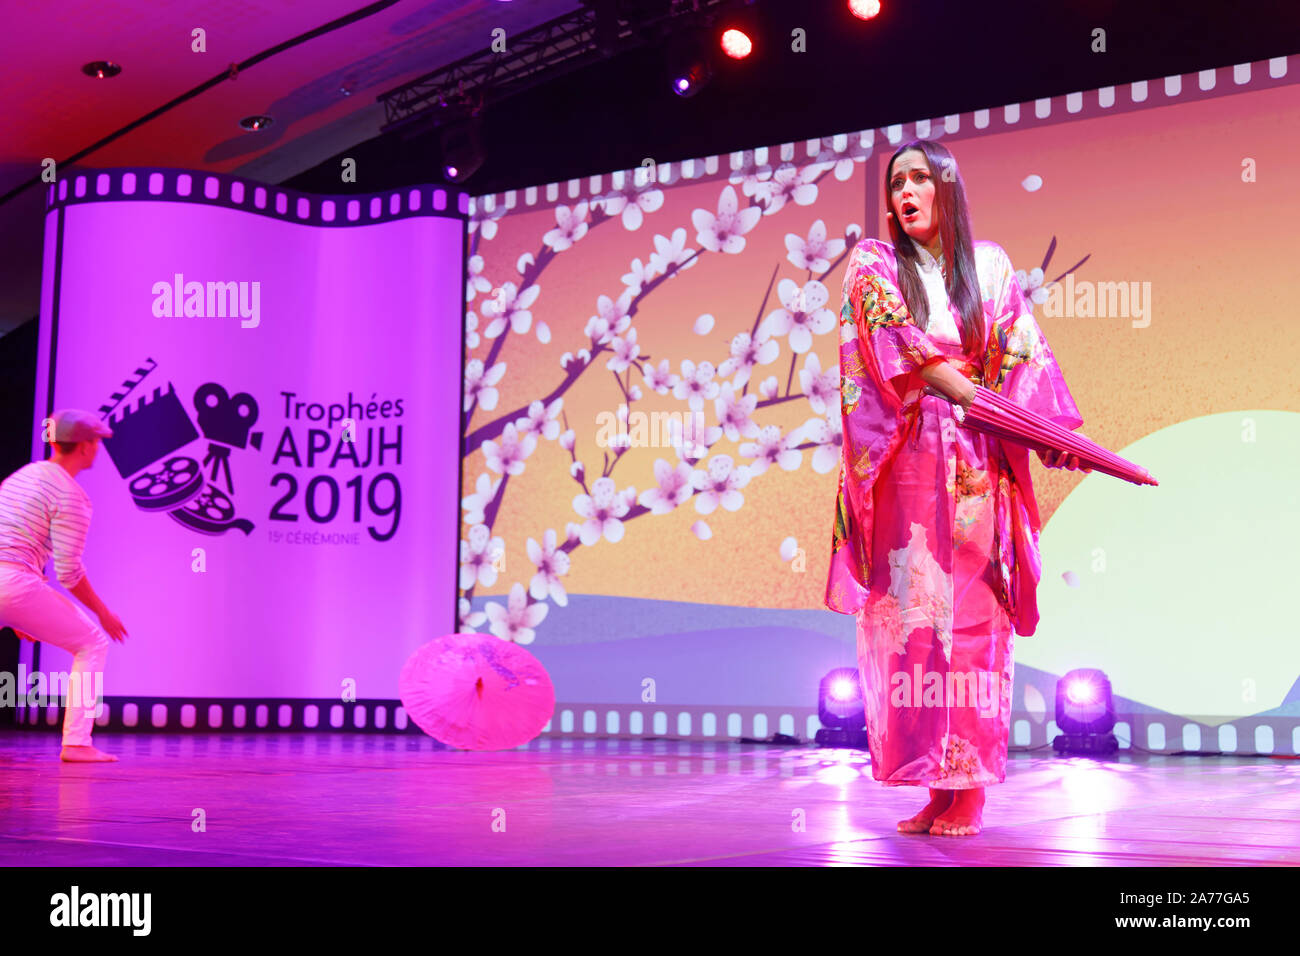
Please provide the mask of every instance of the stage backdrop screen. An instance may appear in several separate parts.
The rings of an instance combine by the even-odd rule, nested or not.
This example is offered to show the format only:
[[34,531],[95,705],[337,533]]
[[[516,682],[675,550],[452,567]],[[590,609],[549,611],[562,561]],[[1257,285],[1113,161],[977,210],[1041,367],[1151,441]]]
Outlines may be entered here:
[[[71,406],[101,413],[114,431],[91,468],[78,476],[94,507],[84,562],[94,588],[131,635],[110,650],[104,686],[106,695],[229,698],[396,698],[400,666],[421,643],[454,629],[458,417],[466,198],[433,186],[362,198],[310,196],[228,177],[169,170],[113,170],[71,177],[52,188],[47,234],[34,457],[44,457],[39,424],[48,411]],[[43,644],[42,669],[67,668],[68,654]]]
[[1039,746],[1052,736],[1056,679],[1073,668],[1102,668],[1111,678],[1125,737],[1150,750],[1300,749],[1300,651],[1291,604],[1300,418],[1294,361],[1300,341],[1289,292],[1296,232],[1267,229],[1300,213],[1294,174],[1297,127],[1277,122],[1300,109],[1295,56],[899,124],[702,158],[654,157],[640,168],[474,198],[470,224],[462,518],[461,612],[466,626],[528,644],[552,674],[562,722],[587,733],[608,731],[724,736],[815,733],[818,683],[834,666],[857,667],[855,620],[823,606],[841,455],[839,319],[847,257],[862,236],[889,239],[883,200],[885,169],[896,148],[914,138],[940,139],[953,153],[967,189],[975,238],[1002,246],[1084,418],[1081,433],[1152,471],[1159,488],[1030,463],[1042,524],[1038,631],[1016,638],[1013,744]]

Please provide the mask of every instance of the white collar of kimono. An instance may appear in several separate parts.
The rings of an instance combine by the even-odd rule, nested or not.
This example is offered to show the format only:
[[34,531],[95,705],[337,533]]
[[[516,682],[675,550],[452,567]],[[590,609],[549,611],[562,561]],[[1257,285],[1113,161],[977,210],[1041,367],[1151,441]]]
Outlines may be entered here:
[[914,246],[918,252],[919,262],[920,266],[927,271],[932,269],[941,268],[943,261],[943,256],[942,251],[938,260],[935,259],[924,246],[919,243],[913,242]]

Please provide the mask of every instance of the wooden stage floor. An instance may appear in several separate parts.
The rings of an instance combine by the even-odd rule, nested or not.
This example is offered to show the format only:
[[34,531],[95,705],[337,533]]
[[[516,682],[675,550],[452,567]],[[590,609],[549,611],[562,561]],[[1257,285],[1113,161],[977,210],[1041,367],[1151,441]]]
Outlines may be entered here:
[[[1011,755],[1007,782],[989,789],[982,834],[971,838],[898,834],[894,825],[925,804],[920,788],[886,788],[873,781],[864,755],[853,751],[659,740],[538,740],[519,750],[491,753],[453,752],[425,737],[333,734],[162,735],[96,734],[96,746],[120,756],[118,764],[61,764],[55,732],[0,731],[0,863],[9,866],[551,865],[556,866],[688,865],[791,866],[861,865],[1228,866],[1300,865],[1300,761],[1270,758],[1123,756],[1111,761],[1055,757],[1050,750]],[[204,813],[206,831],[192,831],[196,809]]]

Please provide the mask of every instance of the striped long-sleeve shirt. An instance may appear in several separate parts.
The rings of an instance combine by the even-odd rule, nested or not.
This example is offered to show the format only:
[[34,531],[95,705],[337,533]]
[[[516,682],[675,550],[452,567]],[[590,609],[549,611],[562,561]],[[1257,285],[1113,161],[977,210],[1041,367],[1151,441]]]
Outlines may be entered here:
[[93,506],[87,493],[66,469],[49,459],[26,464],[0,483],[0,560],[26,565],[41,577],[52,552],[57,578],[63,587],[70,589],[78,584],[86,574],[82,558]]

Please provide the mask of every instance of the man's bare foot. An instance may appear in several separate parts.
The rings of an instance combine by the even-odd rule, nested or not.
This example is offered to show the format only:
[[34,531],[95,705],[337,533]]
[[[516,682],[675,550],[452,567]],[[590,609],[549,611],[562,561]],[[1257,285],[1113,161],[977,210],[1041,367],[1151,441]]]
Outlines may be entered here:
[[978,834],[982,828],[982,811],[985,800],[984,788],[958,790],[950,806],[936,817],[929,831],[933,835],[964,836]]
[[949,807],[953,799],[953,790],[938,790],[930,788],[931,801],[917,815],[907,820],[898,822],[898,831],[906,833],[920,833],[929,831],[935,818]]
[[114,762],[118,760],[117,756],[105,753],[99,750],[92,745],[82,746],[63,746],[61,753],[61,760],[67,762]]

